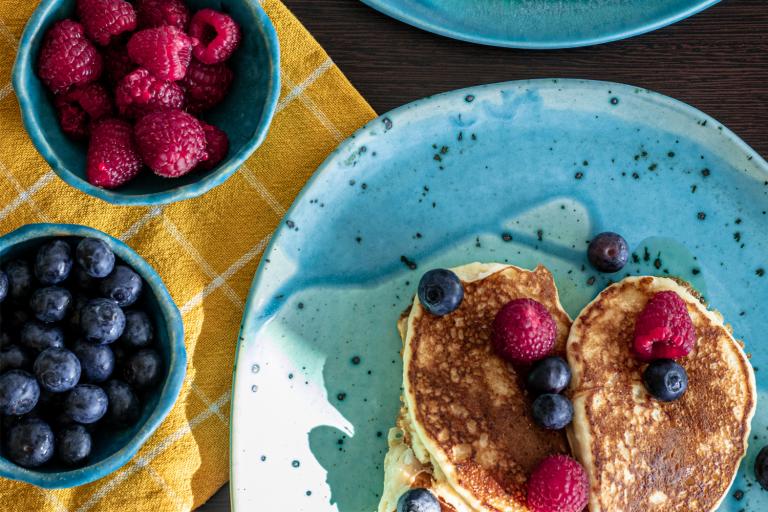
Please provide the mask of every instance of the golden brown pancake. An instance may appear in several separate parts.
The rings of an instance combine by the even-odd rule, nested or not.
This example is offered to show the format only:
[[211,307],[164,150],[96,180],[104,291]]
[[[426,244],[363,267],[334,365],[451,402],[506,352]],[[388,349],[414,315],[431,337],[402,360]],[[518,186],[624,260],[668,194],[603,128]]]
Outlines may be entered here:
[[[632,277],[606,288],[575,320],[568,341],[568,358],[573,374],[570,392],[576,412],[569,436],[574,453],[587,470],[590,481],[590,512],[712,511],[716,509],[731,485],[747,447],[751,419],[755,410],[756,394],[753,371],[739,343],[734,340],[719,314],[708,310],[690,290],[671,279],[650,277]],[[690,381],[687,392],[675,402],[661,402],[648,395],[642,382],[643,364],[632,355],[631,348],[636,318],[653,295],[664,290],[674,291],[685,301],[696,330],[697,340],[691,353],[678,361],[686,370]]]

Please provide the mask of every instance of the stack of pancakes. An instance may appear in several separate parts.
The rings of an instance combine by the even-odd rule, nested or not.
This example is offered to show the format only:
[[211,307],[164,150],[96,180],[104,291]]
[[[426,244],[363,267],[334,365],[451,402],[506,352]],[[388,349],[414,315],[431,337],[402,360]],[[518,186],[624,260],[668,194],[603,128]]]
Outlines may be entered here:
[[[531,271],[508,265],[476,263],[453,269],[464,285],[464,298],[458,310],[439,318],[426,312],[417,299],[397,324],[403,341],[404,366],[402,407],[395,427],[389,433],[389,451],[385,459],[385,481],[379,512],[395,512],[398,498],[410,488],[427,488],[439,499],[443,512],[526,512],[526,482],[532,470],[546,456],[559,453],[573,454],[584,466],[590,479],[590,511],[597,512],[690,510],[709,511],[716,509],[732,482],[746,448],[756,397],[754,375],[740,344],[736,342],[718,314],[707,309],[690,290],[670,279],[652,277],[628,278],[605,289],[572,323],[560,304],[553,276],[542,265]],[[574,405],[574,420],[567,432],[548,431],[536,425],[530,413],[532,398],[525,389],[525,369],[510,365],[495,354],[490,341],[492,321],[503,305],[517,298],[532,298],[546,307],[558,326],[554,354],[568,357],[573,376],[568,394]],[[635,319],[655,292],[672,289],[685,301],[698,336],[693,352],[679,361],[688,371],[690,383],[688,391],[676,402],[661,402],[648,395],[642,382],[642,365],[630,354]]]

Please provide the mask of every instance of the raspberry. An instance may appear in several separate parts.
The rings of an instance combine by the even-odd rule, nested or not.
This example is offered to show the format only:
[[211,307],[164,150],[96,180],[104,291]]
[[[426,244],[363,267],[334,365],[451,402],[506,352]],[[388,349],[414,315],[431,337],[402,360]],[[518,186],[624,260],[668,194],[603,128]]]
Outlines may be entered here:
[[527,486],[527,505],[534,512],[580,512],[587,506],[589,493],[589,484],[587,476],[582,466],[575,460],[565,455],[553,455],[542,460],[530,476]]
[[118,84],[122,79],[137,67],[130,58],[125,44],[119,44],[115,43],[105,48],[102,53],[103,57],[106,76],[109,82],[114,85]]
[[66,93],[56,96],[54,102],[59,115],[59,121],[63,131],[73,138],[79,140],[85,139],[89,132],[89,122],[97,120],[112,113],[113,109],[111,97],[107,91],[101,84],[92,83],[83,86],[79,86]]
[[84,27],[86,33],[90,39],[103,46],[107,45],[114,36],[135,30],[137,26],[137,17],[132,5],[124,0],[77,0],[77,13]]
[[650,361],[656,359],[675,359],[686,356],[692,349],[696,339],[695,329],[687,309],[686,303],[673,291],[663,291],[654,295],[637,318],[635,328],[633,351],[637,358],[643,361]]
[[206,151],[209,157],[204,161],[197,165],[197,169],[205,171],[215,168],[227,155],[229,148],[229,141],[225,132],[214,126],[201,122],[203,128],[205,133],[206,143]]
[[128,122],[113,118],[106,118],[94,123],[87,155],[87,178],[90,184],[106,188],[114,188],[126,183],[135,177],[140,171],[142,167],[141,159],[136,149],[133,138],[133,130]]
[[150,113],[139,119],[134,128],[139,151],[145,163],[157,174],[164,177],[178,177],[190,172],[197,164],[207,159],[205,131],[198,120],[185,112],[167,109]]
[[228,93],[234,76],[232,70],[224,64],[207,65],[193,60],[190,64],[186,75],[181,82],[185,86],[188,110],[196,113],[206,111],[221,102]]
[[497,354],[511,362],[524,364],[531,363],[544,357],[550,353],[554,346],[557,330],[556,323],[546,308],[538,302],[532,299],[516,299],[506,304],[497,314],[492,325],[492,341]]
[[206,64],[215,64],[227,60],[233,53],[240,43],[241,35],[239,26],[230,16],[212,9],[202,9],[193,15],[189,29],[189,34],[201,42],[193,51],[194,57]]
[[189,11],[185,5],[181,0],[137,0],[136,3],[139,25],[143,28],[152,28],[166,25],[173,26],[184,31],[189,23]]
[[102,58],[91,42],[85,37],[83,26],[72,20],[66,19],[54,24],[48,31],[45,36],[38,62],[38,73],[40,78],[53,93],[57,94],[65,91],[74,85],[82,85],[96,80],[100,77],[102,70]]
[[115,100],[120,114],[129,118],[135,118],[161,108],[167,107],[177,109],[182,108],[184,101],[184,90],[174,82],[166,81],[155,78],[146,69],[140,68],[125,76],[115,91]]
[[173,81],[183,79],[191,59],[193,46],[197,44],[197,40],[191,38],[177,28],[170,26],[164,26],[142,30],[135,33],[128,42],[128,53],[132,60],[160,79]]

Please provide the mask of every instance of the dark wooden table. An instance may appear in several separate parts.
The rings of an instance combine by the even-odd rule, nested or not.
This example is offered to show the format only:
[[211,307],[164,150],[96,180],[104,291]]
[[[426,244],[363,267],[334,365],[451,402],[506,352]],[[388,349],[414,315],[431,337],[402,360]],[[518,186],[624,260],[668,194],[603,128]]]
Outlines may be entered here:
[[[768,156],[768,0],[726,0],[701,14],[670,27],[632,39],[593,47],[553,51],[521,51],[480,46],[444,38],[402,24],[372,10],[355,0],[282,0],[298,17],[377,112],[381,113],[424,96],[472,85],[519,79],[569,77],[615,81],[645,87],[689,103],[718,119],[764,156]],[[226,485],[201,511],[206,512],[229,512],[228,489]]]

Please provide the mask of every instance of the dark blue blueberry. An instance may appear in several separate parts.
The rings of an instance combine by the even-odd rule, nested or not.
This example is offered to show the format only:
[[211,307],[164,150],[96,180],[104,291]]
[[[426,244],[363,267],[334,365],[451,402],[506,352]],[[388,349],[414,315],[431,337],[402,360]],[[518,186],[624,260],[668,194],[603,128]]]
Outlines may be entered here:
[[21,327],[20,336],[20,343],[27,348],[39,352],[49,348],[57,347],[60,348],[64,346],[64,335],[61,329],[57,326],[47,325],[34,321],[28,321]]
[[82,378],[84,382],[95,383],[105,382],[113,373],[115,366],[115,357],[111,348],[106,345],[96,345],[80,339],[71,346],[73,351],[80,361],[82,369]]
[[81,365],[79,360],[74,353],[64,348],[49,348],[40,353],[34,363],[34,373],[40,385],[45,389],[52,392],[57,393],[68,391],[76,386],[80,379],[81,373]]
[[123,265],[116,265],[112,273],[103,280],[100,287],[101,293],[106,297],[114,300],[122,307],[130,306],[138,300],[142,289],[142,279],[138,274],[128,267]]
[[35,262],[34,272],[39,282],[45,285],[54,285],[60,283],[65,280],[68,276],[72,267],[73,261],[70,247],[68,243],[62,240],[55,240],[44,245],[38,250]]
[[15,302],[23,302],[28,298],[32,291],[33,280],[32,271],[28,263],[23,260],[14,260],[7,264],[5,271],[7,275],[9,283],[9,298]]
[[559,394],[543,394],[535,399],[532,406],[532,412],[533,418],[541,427],[552,430],[559,430],[564,428],[572,421],[573,413],[573,408],[569,399]]
[[158,352],[152,349],[142,349],[127,358],[123,368],[123,372],[126,382],[136,389],[143,390],[151,387],[159,382],[162,372],[162,360]]
[[65,464],[72,466],[80,464],[86,460],[91,452],[92,443],[91,436],[83,425],[73,425],[64,428],[59,431],[56,437],[56,453],[59,460]]
[[442,509],[440,504],[436,497],[428,490],[423,488],[415,488],[407,491],[399,497],[397,504],[397,512],[440,512]]
[[543,359],[535,363],[530,372],[527,379],[528,389],[534,394],[556,394],[561,392],[569,385],[571,377],[571,372],[567,362],[562,357],[552,356]]
[[49,425],[41,419],[35,418],[28,418],[20,421],[9,430],[6,444],[8,457],[17,464],[24,467],[38,467],[49,461],[54,454],[54,435]]
[[681,397],[687,389],[688,383],[687,373],[683,367],[671,359],[659,359],[650,363],[643,373],[643,378],[646,388],[651,395],[662,401],[674,401]]
[[104,344],[112,343],[122,335],[125,327],[125,316],[122,310],[117,303],[113,300],[101,298],[97,298],[88,301],[80,310],[80,328],[85,340],[93,343]]
[[40,388],[34,376],[25,371],[19,370],[10,370],[0,376],[0,414],[11,415],[21,415],[29,413],[36,406],[40,393]]
[[588,258],[593,267],[602,272],[609,273],[613,273],[622,269],[627,262],[629,255],[629,247],[625,239],[617,233],[609,232],[605,232],[597,235],[590,243],[588,249]]
[[126,326],[120,341],[128,347],[139,348],[146,347],[153,341],[154,331],[152,324],[147,314],[144,311],[130,310],[125,312],[126,322]]
[[764,490],[768,490],[768,446],[764,446],[760,451],[756,457],[754,470],[757,481]]
[[442,316],[450,313],[458,308],[463,299],[464,292],[462,284],[460,280],[456,274],[449,270],[443,269],[434,269],[425,273],[421,279],[418,288],[418,298],[424,308],[433,315]]
[[80,312],[82,308],[90,299],[83,295],[75,295],[72,304],[70,312],[68,319],[68,326],[78,333],[80,332]]
[[106,418],[110,423],[121,426],[129,426],[135,424],[139,417],[141,412],[139,399],[128,384],[119,380],[110,380],[104,385],[104,389],[108,397],[109,404]]
[[7,275],[4,271],[0,270],[0,304],[4,301],[8,294],[9,290],[9,280]]
[[64,413],[75,422],[83,424],[89,424],[94,423],[103,417],[106,412],[108,405],[108,399],[106,393],[100,387],[89,384],[78,384],[67,396],[64,403]]
[[29,303],[32,314],[39,320],[45,323],[52,323],[61,321],[68,312],[72,297],[69,291],[63,288],[54,286],[37,289],[33,292]]
[[0,374],[7,370],[16,369],[21,369],[26,370],[31,366],[32,360],[27,353],[27,352],[17,345],[8,344],[0,346]]
[[100,239],[92,238],[84,238],[78,244],[76,250],[76,257],[79,264],[91,277],[97,278],[101,278],[105,277],[111,273],[115,264],[115,255],[106,243]]

